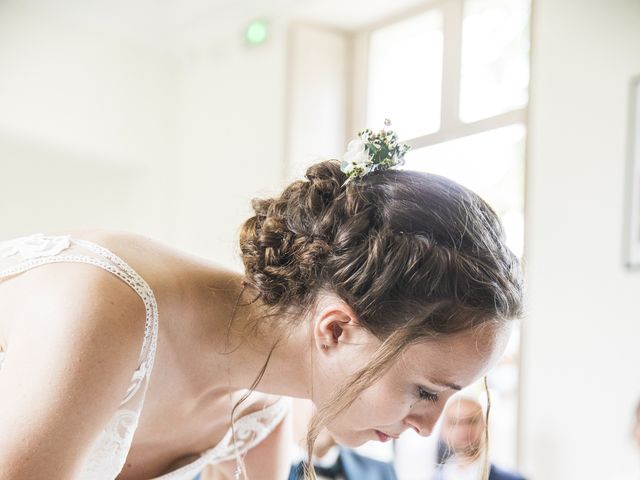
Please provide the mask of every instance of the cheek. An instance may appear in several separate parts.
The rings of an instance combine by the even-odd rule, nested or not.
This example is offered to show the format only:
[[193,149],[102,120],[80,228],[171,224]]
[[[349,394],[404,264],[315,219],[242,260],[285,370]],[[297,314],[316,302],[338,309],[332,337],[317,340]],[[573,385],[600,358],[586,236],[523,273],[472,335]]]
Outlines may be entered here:
[[399,424],[410,411],[410,405],[405,394],[382,383],[377,383],[363,392],[345,412],[336,419],[333,426],[336,428],[340,427],[352,430],[369,430],[373,428]]
[[360,407],[364,414],[369,420],[369,422],[379,426],[394,424],[401,420],[410,413],[411,403],[411,399],[406,390],[390,382],[380,381],[368,389],[363,392],[359,400]]

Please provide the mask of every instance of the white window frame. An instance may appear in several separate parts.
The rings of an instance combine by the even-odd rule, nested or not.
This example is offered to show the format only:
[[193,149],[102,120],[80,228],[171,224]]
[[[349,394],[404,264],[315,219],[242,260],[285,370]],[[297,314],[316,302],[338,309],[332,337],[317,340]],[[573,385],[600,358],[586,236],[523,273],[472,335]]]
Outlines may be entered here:
[[461,68],[463,11],[464,0],[434,0],[426,6],[421,6],[372,24],[357,32],[353,39],[354,43],[352,63],[353,69],[351,92],[352,110],[347,123],[348,132],[360,131],[367,122],[368,74],[369,40],[374,31],[433,10],[440,10],[443,15],[443,57],[440,126],[436,132],[402,140],[415,150],[460,138],[513,125],[520,124],[527,128],[527,105],[523,107],[479,120],[467,123],[460,120],[459,109]]

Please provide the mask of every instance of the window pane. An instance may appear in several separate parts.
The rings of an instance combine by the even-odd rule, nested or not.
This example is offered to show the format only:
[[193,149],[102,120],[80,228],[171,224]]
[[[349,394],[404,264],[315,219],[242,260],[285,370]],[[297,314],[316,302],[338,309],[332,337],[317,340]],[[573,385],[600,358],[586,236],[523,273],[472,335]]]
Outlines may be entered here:
[[469,122],[492,116],[525,106],[528,100],[529,58],[529,20],[530,0],[464,0],[463,38],[460,105],[460,117],[462,121]]
[[404,168],[442,175],[452,179],[473,190],[489,203],[502,219],[506,232],[508,244],[515,254],[521,257],[523,252],[524,232],[524,149],[525,129],[523,125],[518,124],[408,152],[406,156],[406,163]]
[[396,130],[402,133],[404,139],[438,131],[440,124],[440,117],[443,37],[442,30],[442,14],[440,10],[431,10],[425,13],[375,31],[370,37],[369,62],[367,124],[374,129],[382,125],[385,118],[391,119]]

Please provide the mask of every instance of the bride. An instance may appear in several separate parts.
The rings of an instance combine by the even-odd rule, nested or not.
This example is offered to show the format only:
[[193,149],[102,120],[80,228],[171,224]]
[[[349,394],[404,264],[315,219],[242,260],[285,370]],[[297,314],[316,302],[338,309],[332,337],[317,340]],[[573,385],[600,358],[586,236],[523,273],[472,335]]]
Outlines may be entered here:
[[191,479],[208,467],[220,478],[285,479],[290,468],[286,397],[309,398],[318,407],[309,429],[308,448],[324,426],[341,445],[356,446],[370,440],[388,441],[409,428],[428,436],[450,395],[484,375],[501,354],[508,338],[510,320],[521,313],[522,287],[518,261],[505,245],[501,225],[491,208],[475,194],[444,177],[395,169],[406,149],[389,129],[375,133],[366,130],[351,145],[343,163],[331,159],[309,167],[305,180],[292,183],[276,198],[253,200],[254,215],[243,224],[239,242],[245,270],[238,274],[143,237],[121,233],[85,231],[69,235],[38,235],[0,242],[0,480],[29,479]]

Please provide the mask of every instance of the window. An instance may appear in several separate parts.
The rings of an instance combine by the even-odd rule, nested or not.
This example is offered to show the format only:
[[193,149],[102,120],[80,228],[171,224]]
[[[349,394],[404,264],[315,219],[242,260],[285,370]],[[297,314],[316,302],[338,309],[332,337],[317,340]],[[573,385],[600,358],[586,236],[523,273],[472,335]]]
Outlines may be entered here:
[[395,128],[410,137],[437,131],[440,127],[443,39],[442,11],[437,10],[430,11],[374,31],[370,38],[368,112],[367,125],[379,123],[381,118],[396,118]]

